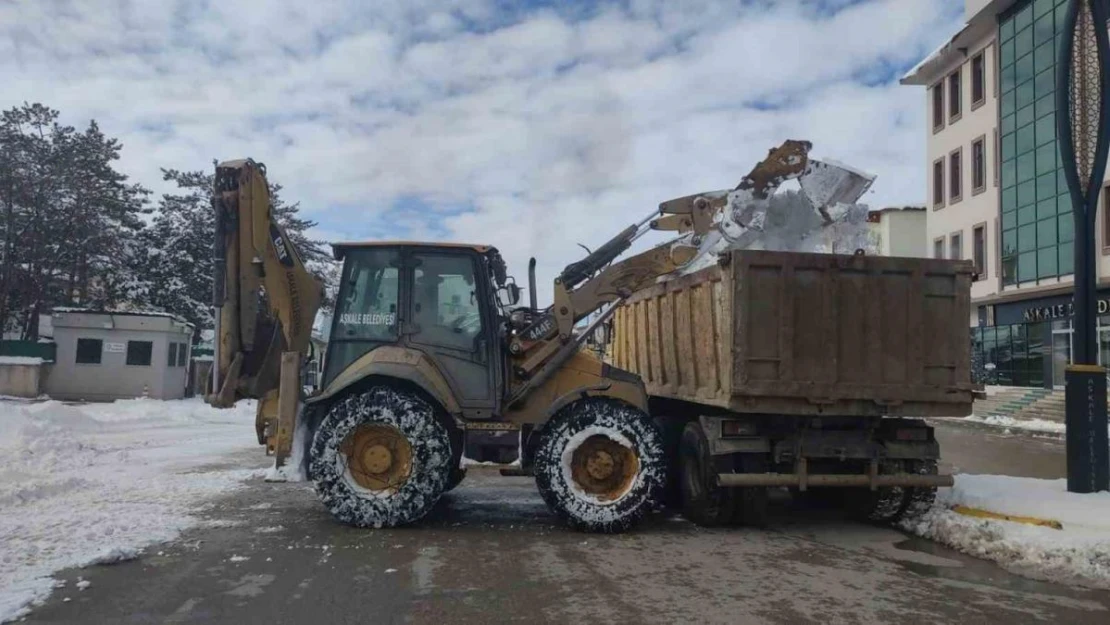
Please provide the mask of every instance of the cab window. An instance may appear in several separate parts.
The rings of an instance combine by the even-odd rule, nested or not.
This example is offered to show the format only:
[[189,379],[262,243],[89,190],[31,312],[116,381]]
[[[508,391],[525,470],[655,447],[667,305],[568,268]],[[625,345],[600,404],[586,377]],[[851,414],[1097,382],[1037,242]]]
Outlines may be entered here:
[[373,249],[349,251],[336,308],[336,339],[343,339],[384,341],[394,341],[397,335],[399,291],[397,250]]
[[475,280],[474,257],[467,255],[414,254],[415,263],[413,286],[413,320],[417,327],[413,338],[418,342],[472,352],[476,346],[476,340],[482,333],[482,325],[480,301],[481,294]]

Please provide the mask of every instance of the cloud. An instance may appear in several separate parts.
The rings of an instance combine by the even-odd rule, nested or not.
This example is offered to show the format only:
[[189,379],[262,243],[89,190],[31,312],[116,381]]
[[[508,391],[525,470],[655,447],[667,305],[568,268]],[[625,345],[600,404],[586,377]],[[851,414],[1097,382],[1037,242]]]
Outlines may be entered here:
[[[582,254],[576,242],[594,247],[668,198],[734,185],[769,148],[790,137],[814,140],[816,155],[837,158],[878,174],[871,205],[921,203],[925,190],[925,93],[897,85],[897,76],[959,28],[963,3],[896,0],[750,0],[739,2],[636,0],[594,3],[397,0],[314,0],[308,3],[129,0],[91,3],[18,1],[0,4],[0,107],[37,100],[62,111],[65,122],[80,124],[93,117],[125,144],[120,167],[135,180],[165,192],[158,167],[209,168],[212,158],[256,157],[320,225],[318,235],[348,239],[414,237],[493,243],[503,250],[512,269],[523,278],[528,256],[538,256],[541,284]],[[551,290],[541,285],[540,300],[549,301]]]

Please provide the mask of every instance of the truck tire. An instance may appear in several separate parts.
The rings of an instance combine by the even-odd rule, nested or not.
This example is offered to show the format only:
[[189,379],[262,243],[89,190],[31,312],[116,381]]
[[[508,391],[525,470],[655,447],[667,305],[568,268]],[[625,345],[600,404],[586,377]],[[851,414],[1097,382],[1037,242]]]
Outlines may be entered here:
[[683,433],[686,421],[678,417],[665,417],[656,416],[652,420],[661,433],[666,464],[666,484],[660,501],[665,507],[677,510],[681,510],[682,502],[680,454],[679,452]]
[[[766,527],[768,523],[769,491],[767,487],[741,487],[728,489],[734,501],[733,521],[738,524],[753,527]],[[769,465],[768,459],[760,454],[742,454],[735,459],[737,471],[743,473],[766,473]]]
[[710,453],[708,440],[700,422],[692,421],[686,424],[680,443],[680,454],[682,509],[685,517],[696,524],[703,526],[717,526],[730,522],[735,515],[735,498],[729,489],[718,486],[716,478],[717,469]]
[[[903,504],[898,516],[902,519],[912,519],[923,515],[931,509],[936,499],[937,489],[933,487],[913,487],[905,489]],[[906,462],[906,471],[911,474],[930,475],[938,475],[937,460],[915,460]]]
[[376,386],[340,399],[328,409],[315,433],[310,461],[315,488],[320,499],[337,520],[359,527],[393,527],[414,522],[429,512],[447,487],[451,472],[452,450],[448,430],[437,417],[433,406],[416,394],[388,386]]
[[607,533],[618,533],[633,527],[658,500],[665,485],[665,460],[660,434],[648,415],[622,402],[607,398],[596,397],[579,400],[560,410],[544,427],[535,453],[533,468],[538,489],[547,506],[566,523],[578,530]]
[[[898,486],[880,487],[874,491],[866,488],[853,488],[845,489],[845,497],[851,514],[858,519],[868,521],[880,523],[892,523],[898,521],[905,509],[904,502],[908,489]],[[898,473],[902,470],[902,462],[897,460],[887,460],[880,463],[879,474],[886,474]]]

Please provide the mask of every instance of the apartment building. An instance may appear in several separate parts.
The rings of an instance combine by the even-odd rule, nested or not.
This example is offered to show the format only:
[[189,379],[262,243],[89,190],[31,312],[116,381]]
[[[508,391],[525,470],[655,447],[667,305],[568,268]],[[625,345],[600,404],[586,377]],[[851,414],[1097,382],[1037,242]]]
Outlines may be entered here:
[[[971,338],[977,359],[987,366],[989,382],[1027,386],[1061,386],[1071,354],[1074,218],[1056,141],[1055,98],[1058,54],[1066,0],[965,0],[965,26],[902,78],[902,84],[924,87],[928,140],[926,163],[928,207],[926,229],[933,257],[973,259],[979,272],[972,288]],[[1098,220],[1099,268],[1099,333],[1102,365],[1110,365],[1110,227],[1105,190]]]

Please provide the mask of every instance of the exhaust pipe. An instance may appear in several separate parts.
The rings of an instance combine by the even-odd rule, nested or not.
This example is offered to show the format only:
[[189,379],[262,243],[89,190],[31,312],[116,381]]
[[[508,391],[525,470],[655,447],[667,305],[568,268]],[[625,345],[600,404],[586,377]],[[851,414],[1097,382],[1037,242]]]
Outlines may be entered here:
[[528,274],[529,282],[529,300],[531,309],[534,311],[538,310],[538,296],[536,288],[536,276],[535,272],[536,264],[536,258],[532,257],[529,262]]

